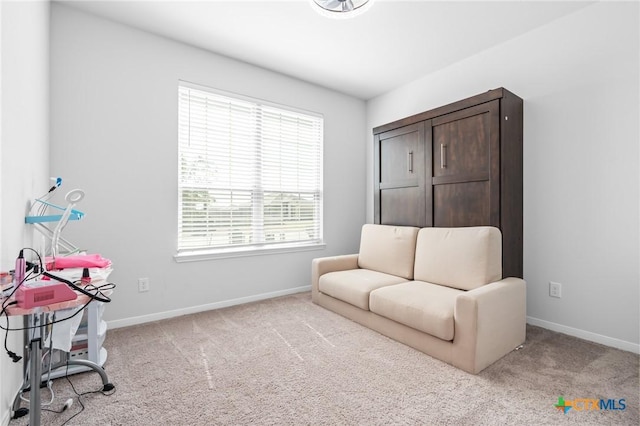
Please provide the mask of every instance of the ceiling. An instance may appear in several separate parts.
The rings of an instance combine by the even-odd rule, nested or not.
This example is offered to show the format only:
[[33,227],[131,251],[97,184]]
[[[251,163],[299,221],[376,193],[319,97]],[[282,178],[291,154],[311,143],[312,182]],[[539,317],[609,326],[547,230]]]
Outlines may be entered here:
[[217,0],[186,1],[146,0],[137,1],[53,0],[72,7],[157,34],[366,100],[504,42],[593,3],[580,1],[485,1],[377,0],[367,12],[350,19],[332,19],[315,12],[310,0],[221,1]]

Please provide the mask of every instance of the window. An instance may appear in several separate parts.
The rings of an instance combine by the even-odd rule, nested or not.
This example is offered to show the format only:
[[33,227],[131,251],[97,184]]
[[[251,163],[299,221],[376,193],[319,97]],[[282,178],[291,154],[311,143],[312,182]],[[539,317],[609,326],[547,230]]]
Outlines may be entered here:
[[322,243],[322,157],[323,119],[319,115],[261,101],[229,94],[181,82],[179,88],[179,177],[178,254],[205,251],[231,252],[269,248],[313,245]]

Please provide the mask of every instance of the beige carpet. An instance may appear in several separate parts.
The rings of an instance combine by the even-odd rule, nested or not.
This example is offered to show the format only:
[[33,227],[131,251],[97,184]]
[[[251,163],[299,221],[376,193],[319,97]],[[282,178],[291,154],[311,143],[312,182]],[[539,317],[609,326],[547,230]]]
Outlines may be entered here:
[[[528,327],[525,348],[513,352],[475,377],[385,337],[311,303],[310,293],[300,294],[132,327],[109,331],[105,345],[109,351],[106,369],[117,390],[113,395],[92,394],[81,397],[86,409],[66,424],[73,425],[255,425],[556,425],[560,424],[639,425],[639,356],[535,327]],[[569,400],[580,398],[626,399],[626,410],[570,411],[565,414],[554,407],[560,395]],[[70,377],[79,393],[100,388],[100,381],[93,372]],[[61,425],[81,408],[76,400],[70,410],[61,414],[43,412],[43,425]],[[67,380],[57,379],[55,385],[57,396],[53,408],[60,408],[73,393]],[[25,418],[11,421],[10,425],[25,425]]]

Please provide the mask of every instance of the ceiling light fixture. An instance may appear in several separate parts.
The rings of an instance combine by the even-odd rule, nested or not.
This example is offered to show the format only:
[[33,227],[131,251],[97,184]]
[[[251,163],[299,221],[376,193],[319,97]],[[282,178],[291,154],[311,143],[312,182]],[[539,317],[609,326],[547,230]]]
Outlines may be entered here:
[[350,18],[362,14],[371,7],[373,0],[310,0],[315,5],[314,9],[324,16],[335,18]]

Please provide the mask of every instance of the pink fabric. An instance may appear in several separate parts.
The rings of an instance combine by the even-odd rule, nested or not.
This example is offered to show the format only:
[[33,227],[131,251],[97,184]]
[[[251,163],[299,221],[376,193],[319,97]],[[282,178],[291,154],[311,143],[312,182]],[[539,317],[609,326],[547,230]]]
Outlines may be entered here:
[[48,256],[45,260],[47,270],[74,268],[105,268],[111,266],[111,261],[98,254],[92,254],[88,255],[77,255],[53,258]]

